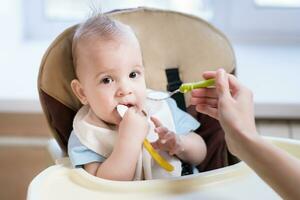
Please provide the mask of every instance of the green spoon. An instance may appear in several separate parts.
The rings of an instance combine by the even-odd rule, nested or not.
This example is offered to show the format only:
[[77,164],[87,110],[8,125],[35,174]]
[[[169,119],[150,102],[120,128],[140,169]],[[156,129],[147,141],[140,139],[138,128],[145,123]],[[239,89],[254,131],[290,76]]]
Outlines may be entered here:
[[192,91],[193,89],[204,88],[212,86],[216,85],[215,84],[215,79],[208,79],[206,80],[197,82],[187,83],[183,83],[178,89],[174,91],[169,93],[161,92],[150,92],[147,97],[149,99],[157,101],[164,100],[171,97],[173,95],[179,92],[184,93]]

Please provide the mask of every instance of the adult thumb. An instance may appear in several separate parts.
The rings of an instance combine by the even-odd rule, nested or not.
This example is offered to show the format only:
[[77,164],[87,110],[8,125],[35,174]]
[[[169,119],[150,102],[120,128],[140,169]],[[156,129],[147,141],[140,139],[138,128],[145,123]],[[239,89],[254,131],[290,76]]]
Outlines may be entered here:
[[216,87],[217,93],[219,98],[224,97],[229,97],[230,95],[229,81],[228,76],[224,69],[218,69],[216,75]]

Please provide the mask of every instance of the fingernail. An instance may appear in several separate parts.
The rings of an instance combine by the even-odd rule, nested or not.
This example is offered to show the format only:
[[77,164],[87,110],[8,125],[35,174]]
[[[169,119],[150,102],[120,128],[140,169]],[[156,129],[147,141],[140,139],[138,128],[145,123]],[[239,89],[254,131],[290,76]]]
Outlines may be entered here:
[[220,80],[224,80],[224,78],[225,70],[222,68],[221,68],[217,71],[219,72],[219,76]]
[[167,143],[166,142],[166,140],[162,139],[161,142],[163,144]]

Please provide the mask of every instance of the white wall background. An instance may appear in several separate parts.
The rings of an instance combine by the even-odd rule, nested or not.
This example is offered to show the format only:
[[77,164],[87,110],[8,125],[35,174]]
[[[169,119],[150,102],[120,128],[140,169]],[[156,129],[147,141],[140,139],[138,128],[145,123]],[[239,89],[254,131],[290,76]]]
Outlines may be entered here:
[[[253,90],[255,98],[256,114],[259,117],[277,117],[300,118],[300,34],[296,32],[283,40],[249,41],[245,41],[235,40],[236,32],[232,35],[229,28],[216,21],[216,26],[223,30],[233,42],[237,60],[237,74],[240,80],[251,89]],[[45,40],[29,40],[24,39],[24,14],[22,8],[23,0],[0,0],[0,22],[1,26],[0,39],[0,112],[33,112],[31,111],[40,112],[41,110],[39,103],[36,85],[39,66],[42,56],[49,45],[54,38],[52,36]],[[245,31],[245,25],[243,25],[241,30]],[[245,23],[240,22],[234,24],[236,25]],[[29,12],[36,12],[34,9]],[[236,19],[231,21],[239,22]]]
[[38,96],[36,86],[37,77],[39,65],[42,56],[49,44],[49,41],[26,41],[23,37],[23,20],[21,0],[1,0],[0,13],[0,22],[1,26],[0,37],[0,105],[0,111],[17,111],[21,110],[26,111],[35,110],[39,110]]

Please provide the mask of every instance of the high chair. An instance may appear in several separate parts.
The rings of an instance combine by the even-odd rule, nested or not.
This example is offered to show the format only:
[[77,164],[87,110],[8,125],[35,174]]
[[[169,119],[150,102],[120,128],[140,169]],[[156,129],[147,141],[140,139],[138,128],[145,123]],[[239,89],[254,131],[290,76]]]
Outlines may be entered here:
[[[172,179],[129,182],[109,181],[92,176],[82,169],[72,169],[68,158],[59,159],[56,165],[50,167],[39,174],[30,184],[27,198],[31,200],[44,199],[129,199],[177,199],[181,198],[228,199],[278,199],[279,197],[250,170],[243,162],[239,162],[235,157],[228,152],[224,137],[224,133],[217,121],[205,115],[195,112],[194,107],[189,105],[189,94],[179,94],[174,97],[181,109],[186,110],[199,120],[201,126],[196,132],[202,136],[206,143],[208,151],[207,156],[203,163],[197,167],[201,173]],[[210,24],[197,17],[172,11],[144,8],[111,11],[108,16],[131,26],[140,42],[146,74],[146,83],[148,88],[159,90],[176,90],[182,82],[192,82],[202,80],[202,72],[209,70],[215,70],[221,67],[230,73],[234,73],[236,63],[233,50],[229,42],[224,35]],[[75,76],[73,67],[71,50],[72,44],[72,39],[76,25],[67,29],[55,39],[46,52],[41,63],[38,81],[38,88],[41,104],[51,130],[55,138],[63,151],[67,152],[67,142],[72,129],[73,118],[81,105],[71,90],[70,83]],[[290,141],[276,141],[280,143],[288,145]],[[298,142],[293,148],[300,148]]]

